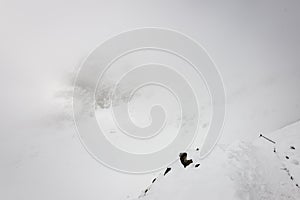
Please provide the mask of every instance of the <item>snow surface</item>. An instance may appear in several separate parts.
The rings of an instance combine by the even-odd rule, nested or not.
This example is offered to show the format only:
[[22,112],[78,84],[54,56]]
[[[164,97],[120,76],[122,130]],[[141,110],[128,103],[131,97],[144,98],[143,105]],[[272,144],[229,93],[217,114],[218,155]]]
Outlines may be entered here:
[[[155,200],[163,200],[170,199],[174,200],[191,199],[203,199],[218,200],[222,199],[231,200],[256,200],[261,199],[273,200],[300,199],[300,168],[299,164],[300,158],[300,122],[266,135],[277,143],[274,144],[261,137],[252,142],[253,143],[238,141],[228,146],[218,145],[209,157],[203,160],[198,160],[198,151],[194,150],[187,151],[189,156],[194,162],[185,169],[183,167],[179,161],[171,166],[171,171],[163,177],[163,173],[159,174],[158,178],[139,196],[140,199]],[[199,168],[194,166],[200,162]]]

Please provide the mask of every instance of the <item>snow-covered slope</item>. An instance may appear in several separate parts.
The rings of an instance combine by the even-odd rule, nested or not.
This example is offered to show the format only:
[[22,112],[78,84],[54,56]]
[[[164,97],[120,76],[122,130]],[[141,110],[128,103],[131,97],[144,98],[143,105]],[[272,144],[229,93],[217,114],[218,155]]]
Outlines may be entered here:
[[[276,142],[275,144],[261,137],[251,143],[241,142],[235,142],[228,146],[218,145],[210,156],[202,160],[197,159],[198,151],[192,149],[188,153],[188,157],[193,159],[193,163],[186,168],[183,167],[179,161],[170,167],[172,169],[166,175],[160,174],[150,186],[141,194],[139,198],[147,200],[163,200],[170,199],[174,200],[193,199],[202,199],[217,200],[221,199],[230,200],[251,200],[266,199],[270,200],[281,199],[300,199],[300,133],[300,122],[294,124],[267,135],[266,136]],[[201,165],[196,167],[197,163]]]

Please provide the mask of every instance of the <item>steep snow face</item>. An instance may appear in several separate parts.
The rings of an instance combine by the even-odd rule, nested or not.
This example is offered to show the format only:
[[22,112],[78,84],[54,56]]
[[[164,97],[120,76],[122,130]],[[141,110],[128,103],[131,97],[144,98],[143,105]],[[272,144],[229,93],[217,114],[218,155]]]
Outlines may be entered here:
[[300,160],[300,122],[267,135],[267,137],[275,141],[275,144],[262,137],[251,143],[241,142],[236,142],[227,147],[218,145],[211,155],[203,160],[198,160],[198,151],[192,150],[188,151],[188,156],[194,160],[186,169],[178,162],[171,166],[171,170],[166,175],[160,174],[150,186],[141,194],[139,198],[147,200],[161,200],[170,199],[174,200],[191,199],[197,199],[201,198],[213,200],[225,199],[232,200],[249,200],[266,199],[271,200],[300,199],[300,168],[299,164]]

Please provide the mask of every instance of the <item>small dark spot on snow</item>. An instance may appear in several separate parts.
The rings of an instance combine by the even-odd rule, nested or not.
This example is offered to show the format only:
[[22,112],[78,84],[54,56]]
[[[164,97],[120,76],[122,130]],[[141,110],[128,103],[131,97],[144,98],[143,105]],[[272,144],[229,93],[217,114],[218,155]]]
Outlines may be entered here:
[[165,170],[164,175],[165,176],[170,170],[171,172],[171,168],[169,167]]
[[289,159],[289,156],[284,157],[287,159]]
[[196,148],[196,151],[199,151],[199,148]]
[[293,176],[289,177],[292,179],[290,180],[294,180]]
[[291,146],[290,149],[295,150],[295,147],[293,146]]
[[147,188],[144,192],[145,195],[148,191],[148,190]]
[[195,166],[196,168],[200,166],[200,164],[196,164]]
[[156,179],[155,177],[152,181],[153,184],[156,180]]

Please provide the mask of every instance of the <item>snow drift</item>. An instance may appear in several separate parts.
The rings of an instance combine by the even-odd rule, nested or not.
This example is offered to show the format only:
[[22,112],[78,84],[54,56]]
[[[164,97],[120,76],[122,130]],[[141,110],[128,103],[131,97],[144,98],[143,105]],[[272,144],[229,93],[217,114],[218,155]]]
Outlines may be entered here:
[[170,199],[174,200],[191,199],[201,199],[218,200],[222,199],[231,200],[257,200],[268,199],[273,200],[300,199],[300,133],[300,122],[283,128],[273,133],[265,135],[270,139],[274,140],[275,144],[261,137],[251,143],[238,141],[228,146],[218,145],[212,153],[208,157],[203,160],[199,160],[197,150],[190,150],[186,153],[194,162],[185,168],[179,161],[169,167],[168,172],[159,174],[158,177],[154,178],[150,186],[143,191],[139,198],[145,200],[163,200]]

